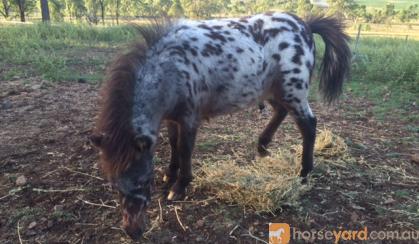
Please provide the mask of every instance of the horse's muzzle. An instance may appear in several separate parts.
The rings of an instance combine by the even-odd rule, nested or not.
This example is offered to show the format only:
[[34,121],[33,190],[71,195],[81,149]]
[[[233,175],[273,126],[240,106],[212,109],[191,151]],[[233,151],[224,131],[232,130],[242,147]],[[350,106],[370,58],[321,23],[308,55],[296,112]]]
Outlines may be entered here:
[[127,214],[123,214],[122,229],[123,227],[124,232],[134,240],[137,240],[141,238],[147,225],[146,215],[145,211],[143,212],[138,214],[134,216],[130,216]]
[[140,228],[133,228],[127,227],[123,227],[123,228],[125,232],[130,238],[134,240],[138,240],[142,237],[144,230]]

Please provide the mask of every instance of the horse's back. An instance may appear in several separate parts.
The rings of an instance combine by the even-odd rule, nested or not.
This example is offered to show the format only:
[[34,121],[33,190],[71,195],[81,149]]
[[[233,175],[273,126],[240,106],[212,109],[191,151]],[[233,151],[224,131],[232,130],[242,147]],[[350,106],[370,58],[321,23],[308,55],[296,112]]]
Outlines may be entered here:
[[302,21],[292,15],[280,13],[269,13],[238,19],[225,19],[201,21],[182,20],[177,23],[163,40],[160,55],[173,61],[183,75],[187,87],[194,88],[187,92],[195,98],[195,103],[203,106],[210,115],[228,112],[245,107],[269,95],[272,81],[276,80],[284,72],[294,72],[296,76],[307,79],[309,71],[306,66],[314,64],[312,37]]

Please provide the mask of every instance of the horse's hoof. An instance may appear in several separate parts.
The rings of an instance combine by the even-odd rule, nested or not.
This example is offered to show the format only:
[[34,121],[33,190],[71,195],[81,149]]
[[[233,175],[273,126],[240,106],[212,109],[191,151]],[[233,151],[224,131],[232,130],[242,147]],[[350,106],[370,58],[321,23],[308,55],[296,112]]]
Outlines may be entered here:
[[167,194],[167,192],[173,185],[176,181],[176,177],[171,177],[166,174],[163,177],[163,184],[164,182],[163,187],[164,190]]
[[259,145],[258,148],[258,153],[260,157],[265,157],[270,156],[270,152],[266,149],[267,148],[261,145]]
[[184,199],[185,195],[184,193],[176,193],[175,191],[171,190],[168,195],[167,198],[168,201],[178,201]]
[[172,201],[170,200],[174,200],[173,199],[175,195],[176,194],[172,191],[170,191],[167,197],[167,200]]
[[163,182],[166,183],[169,181],[169,177],[165,174],[163,177]]

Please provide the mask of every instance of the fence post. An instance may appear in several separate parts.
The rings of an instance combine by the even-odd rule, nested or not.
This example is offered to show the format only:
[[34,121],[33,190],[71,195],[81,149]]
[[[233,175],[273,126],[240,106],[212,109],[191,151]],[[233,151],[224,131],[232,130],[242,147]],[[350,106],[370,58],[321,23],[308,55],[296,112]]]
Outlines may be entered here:
[[359,24],[358,28],[358,32],[357,33],[355,45],[353,55],[352,61],[353,60],[356,58],[358,46],[359,41],[360,37],[361,30],[362,24]]

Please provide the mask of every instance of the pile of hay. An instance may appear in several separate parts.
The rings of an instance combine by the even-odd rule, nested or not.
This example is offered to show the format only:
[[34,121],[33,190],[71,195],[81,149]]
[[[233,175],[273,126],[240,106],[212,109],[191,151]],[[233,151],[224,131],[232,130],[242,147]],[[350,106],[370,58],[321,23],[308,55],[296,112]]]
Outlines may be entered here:
[[[239,165],[235,160],[222,160],[215,162],[203,164],[196,180],[197,187],[210,192],[220,199],[232,203],[253,208],[257,211],[274,211],[286,204],[294,204],[301,194],[311,188],[311,184],[301,184],[301,178],[297,176],[301,167],[300,161],[302,149],[301,145],[293,147],[295,153],[285,149],[280,149],[276,152],[271,151],[272,155],[264,158],[258,158],[245,165]],[[328,160],[333,159],[335,160],[346,155],[347,146],[342,138],[334,134],[328,130],[323,130],[317,135],[315,147],[315,160],[317,164],[324,163]]]

